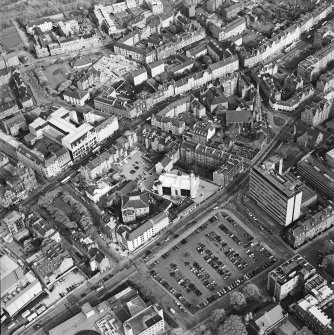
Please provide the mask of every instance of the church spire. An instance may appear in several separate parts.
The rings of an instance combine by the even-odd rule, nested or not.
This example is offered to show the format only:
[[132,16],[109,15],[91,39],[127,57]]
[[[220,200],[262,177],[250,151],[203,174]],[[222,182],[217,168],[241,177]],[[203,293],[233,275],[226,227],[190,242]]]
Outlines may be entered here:
[[257,122],[262,121],[262,103],[260,94],[259,81],[257,84],[257,89],[253,104],[253,114],[255,117],[255,121]]

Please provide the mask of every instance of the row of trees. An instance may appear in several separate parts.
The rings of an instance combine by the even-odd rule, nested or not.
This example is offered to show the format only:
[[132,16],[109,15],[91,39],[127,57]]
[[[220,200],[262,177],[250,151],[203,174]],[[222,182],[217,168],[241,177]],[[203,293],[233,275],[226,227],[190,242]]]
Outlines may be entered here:
[[[215,334],[220,335],[248,335],[246,327],[241,316],[237,315],[231,315],[226,317],[225,309],[215,309],[212,314],[210,320],[212,326],[211,328]],[[201,335],[210,335],[212,334],[211,330],[206,328],[202,323],[197,329],[196,334]]]
[[[67,192],[63,192],[58,188],[54,190],[49,192],[42,197],[38,201],[38,205],[46,209],[55,220],[57,222],[64,225],[69,229],[74,229],[78,228],[78,224],[82,229],[87,230],[93,223],[90,214],[86,207],[74,198]],[[57,197],[60,196],[63,201],[69,204],[73,209],[68,213],[61,209],[52,205]],[[70,220],[69,215],[71,218]]]
[[251,283],[248,283],[243,287],[241,291],[234,291],[230,293],[230,303],[232,307],[236,310],[239,310],[243,308],[247,305],[247,302],[256,301],[260,298],[260,292],[258,288],[255,284]]
[[[226,313],[224,309],[218,308],[213,311],[209,320],[210,324],[210,329],[208,330],[204,325],[200,325],[197,329],[197,333],[200,335],[208,335],[212,332],[218,335],[247,335],[247,330],[242,318],[237,315],[231,315],[226,318]],[[255,284],[251,283],[247,283],[240,291],[231,292],[229,296],[230,300],[230,304],[234,309],[238,311],[244,308],[247,304],[247,302],[255,302],[259,300],[260,296],[260,292],[258,288]]]

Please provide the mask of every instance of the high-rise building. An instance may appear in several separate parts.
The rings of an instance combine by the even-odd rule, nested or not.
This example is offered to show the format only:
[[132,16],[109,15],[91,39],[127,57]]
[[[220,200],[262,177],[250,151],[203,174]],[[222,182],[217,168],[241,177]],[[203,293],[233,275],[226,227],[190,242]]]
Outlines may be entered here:
[[253,167],[250,175],[249,194],[252,199],[273,218],[283,226],[287,226],[299,218],[302,199],[301,182],[296,178],[292,178],[292,175],[286,176],[282,175],[282,169],[283,161],[281,157],[277,155],[275,155],[260,165]]
[[316,269],[301,256],[302,255],[297,254],[270,272],[268,273],[267,282],[267,288],[270,294],[278,301],[284,299],[291,291],[299,289],[303,289],[305,283],[307,279],[316,273]]

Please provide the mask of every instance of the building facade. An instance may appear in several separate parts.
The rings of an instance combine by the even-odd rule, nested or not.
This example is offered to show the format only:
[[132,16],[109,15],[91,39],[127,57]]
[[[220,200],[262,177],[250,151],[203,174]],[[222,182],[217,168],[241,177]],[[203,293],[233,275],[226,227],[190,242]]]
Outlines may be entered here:
[[264,162],[260,166],[256,166],[251,169],[249,188],[249,194],[252,199],[273,218],[283,226],[288,226],[299,218],[301,211],[302,192],[300,189],[300,183],[298,179],[292,180],[282,175],[282,158],[278,156],[273,156],[273,157]]

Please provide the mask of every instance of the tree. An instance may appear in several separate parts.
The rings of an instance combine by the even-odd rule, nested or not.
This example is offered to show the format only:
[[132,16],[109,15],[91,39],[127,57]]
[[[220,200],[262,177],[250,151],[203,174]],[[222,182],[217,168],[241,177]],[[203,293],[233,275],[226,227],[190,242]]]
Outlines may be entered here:
[[239,291],[235,291],[230,293],[230,303],[233,307],[233,308],[237,310],[243,308],[246,304],[246,299],[244,295],[240,292]]
[[244,324],[241,317],[237,315],[230,315],[225,321],[219,328],[217,334],[218,335],[248,335],[248,333]]
[[325,256],[322,262],[322,266],[326,269],[329,270],[333,270],[334,268],[334,254],[330,254]]
[[218,308],[213,311],[211,315],[210,320],[212,327],[212,328],[217,329],[221,324],[226,315],[225,310],[221,308]]
[[246,299],[247,300],[258,300],[260,296],[260,292],[258,288],[255,284],[251,283],[248,283],[243,287],[242,292]]

